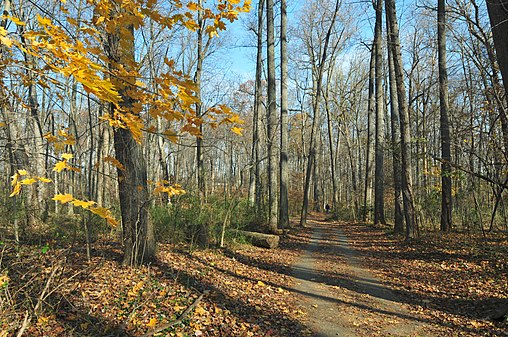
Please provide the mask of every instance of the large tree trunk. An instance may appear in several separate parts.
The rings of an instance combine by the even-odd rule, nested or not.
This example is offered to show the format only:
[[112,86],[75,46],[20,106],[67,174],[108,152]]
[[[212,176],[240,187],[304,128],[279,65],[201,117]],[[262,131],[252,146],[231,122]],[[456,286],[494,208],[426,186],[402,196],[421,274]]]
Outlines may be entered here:
[[383,0],[377,0],[376,9],[376,18],[374,42],[375,54],[375,86],[376,106],[375,143],[375,164],[374,219],[375,224],[379,223],[384,224],[386,223],[384,211],[384,138],[384,108],[385,104],[384,100],[383,81],[383,62],[382,51],[383,47],[382,42],[382,18]]
[[[117,169],[118,176],[119,196],[123,230],[124,256],[123,261],[124,265],[136,266],[149,261],[155,257],[155,241],[153,227],[148,217],[147,167],[141,144],[137,143],[129,129],[116,128],[114,132],[114,145],[116,157],[124,167],[124,170]],[[106,49],[112,70],[123,68],[131,70],[135,63],[134,54],[134,31],[132,25],[127,25],[123,28],[124,33],[120,36],[120,26],[114,33],[107,33]],[[111,78],[121,97],[121,102],[118,108],[112,105],[112,113],[128,113],[135,101],[129,94],[129,90],[133,90],[131,83],[135,83],[135,79],[129,78],[116,77]]]
[[277,202],[277,178],[274,154],[275,133],[274,131],[276,127],[276,88],[275,65],[274,40],[274,4],[273,0],[267,0],[267,55],[268,77],[267,83],[268,87],[267,102],[267,149],[268,163],[267,168],[268,172],[268,208],[269,212],[268,217],[268,223],[271,230],[274,231],[277,229],[277,219],[278,215]]
[[441,214],[440,229],[444,232],[449,232],[452,227],[452,192],[451,169],[451,156],[450,131],[448,113],[449,108],[448,95],[448,80],[446,62],[446,13],[445,0],[438,0],[437,24],[438,26],[438,57],[439,79],[440,120],[441,152],[442,161],[441,166],[442,194],[441,192]]
[[[391,139],[393,155],[393,167],[394,189],[394,205],[395,209],[394,222],[394,233],[398,234],[403,233],[404,227],[403,205],[402,190],[401,169],[400,146],[400,124],[398,114],[399,107],[398,105],[397,88],[393,63],[392,48],[387,48],[388,50],[389,75],[390,95],[391,98],[390,103]],[[389,25],[389,21],[387,18],[387,26],[388,38],[390,39],[391,28]],[[386,5],[388,6],[390,0],[386,0]]]
[[397,94],[399,109],[401,140],[402,185],[402,189],[404,208],[404,212],[406,223],[406,240],[416,236],[417,230],[416,225],[417,225],[415,208],[414,203],[412,187],[412,179],[411,175],[412,171],[411,163],[410,140],[410,132],[408,107],[406,99],[406,94],[403,76],[403,69],[398,25],[397,20],[395,4],[394,0],[389,0],[386,7],[390,28],[390,39],[389,47],[392,48],[392,54],[397,90]]
[[[505,0],[490,0],[486,1],[488,12],[491,24],[494,43],[496,54],[506,93],[508,90],[508,39],[505,38],[508,36],[508,5]],[[504,99],[508,99],[507,94]]]
[[281,65],[281,107],[280,130],[281,135],[280,144],[279,185],[279,228],[285,228],[289,227],[288,185],[289,179],[288,154],[288,104],[287,81],[287,23],[286,0],[281,0],[281,35],[280,39]]
[[261,111],[263,106],[262,97],[262,71],[263,67],[262,60],[263,39],[262,35],[263,31],[263,16],[264,0],[260,0],[258,4],[257,49],[255,85],[255,95],[253,121],[253,135],[251,160],[252,164],[250,172],[250,200],[254,205],[255,210],[258,215],[261,210],[261,194],[260,171],[259,155],[260,141],[259,131]]

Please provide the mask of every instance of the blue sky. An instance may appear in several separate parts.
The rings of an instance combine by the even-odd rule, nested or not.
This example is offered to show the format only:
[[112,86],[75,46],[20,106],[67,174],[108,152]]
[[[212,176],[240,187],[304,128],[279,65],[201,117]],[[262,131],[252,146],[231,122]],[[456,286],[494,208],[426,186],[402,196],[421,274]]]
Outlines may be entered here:
[[[231,23],[227,22],[227,33],[229,41],[222,52],[225,62],[231,64],[230,71],[241,80],[253,79],[255,75],[255,39],[252,32],[248,33],[246,26],[248,19],[253,17],[257,11],[257,7],[258,1],[253,1],[252,6],[251,13],[242,13],[237,21]],[[288,26],[292,25],[298,15],[303,0],[287,0],[288,4]],[[275,5],[276,21],[280,20],[279,16],[279,2],[275,0]],[[275,22],[277,27],[280,23]]]

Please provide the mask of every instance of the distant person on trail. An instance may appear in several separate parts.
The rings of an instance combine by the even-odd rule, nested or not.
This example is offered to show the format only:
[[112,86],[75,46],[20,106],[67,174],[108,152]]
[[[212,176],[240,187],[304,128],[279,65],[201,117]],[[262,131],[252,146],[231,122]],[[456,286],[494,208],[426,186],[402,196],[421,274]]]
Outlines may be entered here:
[[330,212],[331,208],[329,204],[327,203],[325,206],[325,212],[328,213]]

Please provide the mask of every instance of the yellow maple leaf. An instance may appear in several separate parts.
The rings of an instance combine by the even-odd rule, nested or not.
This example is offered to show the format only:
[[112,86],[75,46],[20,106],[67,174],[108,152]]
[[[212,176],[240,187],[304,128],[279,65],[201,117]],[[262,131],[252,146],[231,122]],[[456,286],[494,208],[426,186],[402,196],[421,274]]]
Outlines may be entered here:
[[93,213],[105,219],[110,225],[114,227],[118,225],[118,221],[113,217],[110,210],[106,208],[98,206],[94,206],[96,207],[90,207],[89,210]]
[[52,182],[52,180],[48,178],[42,177],[37,177],[38,180],[43,182],[48,183]]
[[67,167],[67,163],[66,160],[64,160],[56,163],[53,169],[53,171],[60,172]]
[[155,318],[151,318],[149,322],[145,325],[150,328],[154,328],[155,327],[157,323],[157,319]]
[[28,178],[21,180],[20,184],[21,183],[23,185],[30,185],[37,182],[37,180],[33,178]]
[[74,200],[73,196],[70,194],[57,194],[51,199],[53,200],[61,202],[63,204],[70,202]]
[[17,25],[20,26],[24,26],[27,24],[18,18],[13,16],[8,16],[9,19]]
[[18,170],[17,173],[21,176],[28,175],[28,172],[26,170],[22,169],[20,170]]
[[11,197],[15,196],[19,194],[21,190],[21,185],[19,182],[17,183],[13,186],[13,190],[11,194],[8,196]]
[[75,199],[71,201],[71,205],[72,204],[77,207],[81,207],[85,209],[87,209],[95,204],[95,202],[93,201],[87,201],[76,199]]
[[40,25],[45,26],[50,25],[51,27],[51,19],[47,18],[48,17],[43,17],[38,14],[37,15],[37,19]]
[[13,42],[11,39],[7,37],[8,32],[5,28],[1,27],[0,28],[0,42],[6,46],[10,48],[12,46]]
[[237,127],[233,127],[232,126],[231,131],[240,136],[243,136],[242,132],[243,130],[243,128]]
[[58,138],[52,134],[51,133],[47,133],[42,137],[44,138],[50,143],[55,142],[59,139]]
[[198,11],[200,8],[199,4],[198,4],[194,2],[191,2],[187,4],[187,8],[192,11]]
[[208,313],[207,310],[206,310],[202,307],[201,306],[197,306],[195,310],[194,309],[195,314],[199,315],[200,316],[206,315]]
[[62,159],[69,160],[73,158],[73,154],[67,153],[65,153],[61,155]]

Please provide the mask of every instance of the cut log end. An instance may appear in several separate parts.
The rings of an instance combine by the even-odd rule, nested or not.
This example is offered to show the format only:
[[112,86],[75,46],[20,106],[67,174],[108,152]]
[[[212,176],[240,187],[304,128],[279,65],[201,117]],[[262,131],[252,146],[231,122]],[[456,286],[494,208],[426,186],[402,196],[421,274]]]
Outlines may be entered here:
[[278,235],[267,234],[255,232],[244,231],[238,230],[237,232],[245,236],[248,241],[253,245],[259,247],[271,249],[277,248],[279,244],[280,239]]

